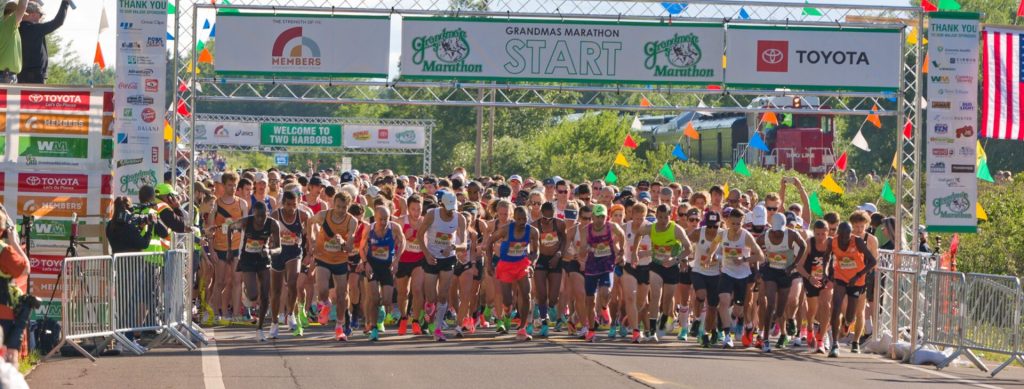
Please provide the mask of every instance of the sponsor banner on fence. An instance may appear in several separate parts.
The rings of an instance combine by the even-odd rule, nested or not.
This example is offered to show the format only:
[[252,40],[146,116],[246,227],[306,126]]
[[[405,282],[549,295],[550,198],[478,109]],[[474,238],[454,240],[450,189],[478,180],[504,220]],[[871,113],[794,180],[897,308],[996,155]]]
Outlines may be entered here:
[[978,97],[979,15],[971,13],[930,13],[929,17],[928,56],[930,60],[928,77],[927,100],[930,104],[926,111],[927,157],[926,212],[925,219],[928,231],[945,232],[977,232],[976,204],[978,199],[977,192],[977,180]]
[[661,23],[542,20],[423,17],[406,17],[402,22],[401,71],[403,77],[414,79],[463,79],[513,81],[533,80],[544,81],[663,84],[717,84],[723,82],[722,57],[724,50],[724,30],[722,24]]
[[294,146],[317,147],[340,147],[342,143],[342,126],[338,124],[307,124],[285,123],[261,123],[260,128],[261,135],[259,143],[263,146]]
[[45,114],[37,113],[22,113],[20,121],[20,132],[25,133],[57,134],[80,135],[87,135],[89,128],[89,115],[83,115]]
[[899,29],[872,29],[735,25],[730,23],[726,36],[728,42],[726,84],[734,88],[771,88],[894,91],[898,89],[901,74],[903,41]]
[[425,126],[394,126],[345,124],[343,128],[343,146],[347,148],[376,148],[399,149],[420,149],[425,148]]
[[19,173],[18,180],[18,187],[19,193],[58,193],[87,194],[89,185],[88,175],[82,174],[55,174],[25,172]]
[[139,187],[146,184],[155,185],[164,168],[159,157],[163,146],[162,126],[153,123],[165,117],[166,84],[161,78],[166,70],[166,49],[167,0],[153,0],[149,1],[121,1],[117,3],[117,59],[115,93],[111,99],[104,98],[104,111],[117,113],[113,131],[116,142],[105,142],[100,145],[101,153],[116,161],[141,160],[135,164],[118,164],[114,166],[114,178],[119,184],[113,186],[115,195],[137,196]]
[[389,65],[390,19],[385,16],[345,16],[258,14],[240,15],[220,12],[217,17],[217,55],[214,69],[221,74],[290,75],[332,77],[337,76],[387,78]]
[[51,196],[27,196],[19,195],[17,198],[18,210],[20,215],[31,215],[37,217],[71,217],[75,214],[80,215],[87,215],[87,199],[83,197]]
[[256,147],[260,145],[260,124],[249,122],[197,121],[194,133],[196,143],[204,145],[229,146],[237,146]]

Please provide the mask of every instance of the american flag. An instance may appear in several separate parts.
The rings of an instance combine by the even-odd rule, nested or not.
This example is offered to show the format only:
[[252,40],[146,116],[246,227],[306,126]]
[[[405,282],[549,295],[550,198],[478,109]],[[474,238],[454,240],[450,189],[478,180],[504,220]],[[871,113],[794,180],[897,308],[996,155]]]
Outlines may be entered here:
[[981,136],[997,139],[1005,139],[1024,140],[1024,131],[1021,127],[1022,117],[1024,113],[1024,99],[1021,93],[1024,88],[1024,74],[1021,70],[1021,65],[1024,60],[1024,42],[1021,38],[1021,31],[986,28],[983,32],[983,48],[982,61],[983,85],[981,132]]

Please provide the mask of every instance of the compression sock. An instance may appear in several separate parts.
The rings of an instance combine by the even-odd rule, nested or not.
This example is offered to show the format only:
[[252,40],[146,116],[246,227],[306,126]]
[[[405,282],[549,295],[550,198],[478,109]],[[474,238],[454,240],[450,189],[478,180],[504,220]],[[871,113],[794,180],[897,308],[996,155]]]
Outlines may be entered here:
[[665,314],[661,314],[658,325],[658,329],[660,330],[664,330],[666,326],[668,318],[669,317]]
[[435,325],[442,328],[445,318],[444,312],[447,312],[448,308],[448,304],[444,303],[438,303],[438,312],[441,312],[441,314],[436,314],[434,318]]

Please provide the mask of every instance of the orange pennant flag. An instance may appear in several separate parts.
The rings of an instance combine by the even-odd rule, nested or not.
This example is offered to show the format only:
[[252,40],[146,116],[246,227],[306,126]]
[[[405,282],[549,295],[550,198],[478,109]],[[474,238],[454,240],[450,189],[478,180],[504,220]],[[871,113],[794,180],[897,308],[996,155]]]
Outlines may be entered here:
[[645,97],[641,97],[640,105],[643,107],[651,107],[652,105],[650,101]]
[[198,58],[198,62],[202,63],[213,64],[213,57],[211,53],[209,52],[208,48],[203,48],[203,49],[200,53]]
[[929,70],[929,65],[930,57],[927,53],[925,58],[922,69],[922,73],[924,74],[928,74]]
[[774,125],[778,125],[779,123],[778,119],[775,113],[773,112],[767,112],[763,114],[762,118],[762,122],[766,123],[770,123]]
[[688,122],[685,128],[684,133],[685,136],[695,140],[699,140],[700,136],[699,132],[697,131],[696,130],[692,124],[692,122]]
[[873,112],[867,116],[866,120],[871,123],[877,128],[881,128],[881,124],[879,114],[878,116],[877,112],[879,109],[877,105],[873,105],[871,112]]
[[98,66],[100,70],[105,70],[105,62],[101,47],[99,42],[97,42],[95,51],[94,60],[94,64]]

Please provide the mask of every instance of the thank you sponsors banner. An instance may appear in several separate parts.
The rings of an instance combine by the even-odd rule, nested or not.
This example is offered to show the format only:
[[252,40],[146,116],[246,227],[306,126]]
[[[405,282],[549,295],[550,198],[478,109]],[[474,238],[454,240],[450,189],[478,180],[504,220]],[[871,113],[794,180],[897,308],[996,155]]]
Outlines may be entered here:
[[722,59],[724,44],[723,24],[657,23],[507,19],[420,17],[403,18],[400,69],[403,77],[414,79],[465,79],[511,81],[533,80],[538,81],[664,84],[705,84],[722,82]]
[[[0,199],[20,229],[21,217],[33,216],[31,262],[33,277],[31,292],[47,300],[56,284],[56,279],[70,235],[73,215],[79,217],[80,223],[98,224],[109,208],[111,191],[111,177],[113,94],[111,88],[0,87]],[[82,255],[100,254],[100,248],[90,244],[90,250],[80,249]],[[59,304],[60,292],[52,304]]]
[[727,67],[725,81],[731,87],[860,90],[897,90],[899,86],[902,60],[901,49],[903,43],[899,29],[877,29],[759,26],[729,24],[727,34]]
[[928,55],[930,59],[928,77],[926,122],[927,146],[926,223],[929,231],[948,232],[977,232],[976,204],[978,199],[976,171],[977,167],[978,107],[978,54],[980,32],[978,14],[968,13],[932,13],[929,18]]
[[219,13],[217,19],[217,56],[214,69],[221,74],[293,75],[304,76],[338,76],[386,78],[388,74],[390,35],[390,21],[388,17],[249,14],[231,14]]
[[148,0],[144,1],[118,1],[117,6],[117,60],[114,105],[115,114],[113,159],[115,179],[113,189],[115,196],[125,195],[137,200],[138,189],[145,185],[156,185],[162,178],[163,122],[166,104],[165,98],[166,46],[167,0]]

